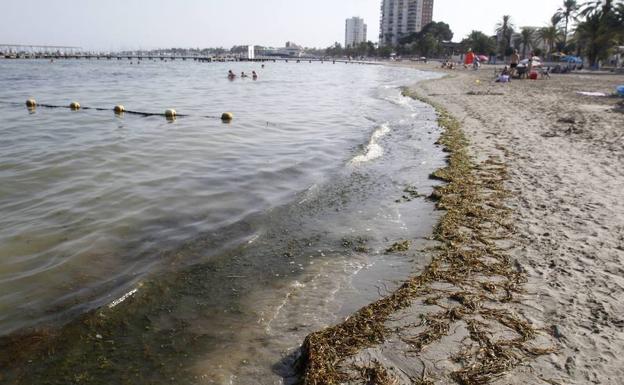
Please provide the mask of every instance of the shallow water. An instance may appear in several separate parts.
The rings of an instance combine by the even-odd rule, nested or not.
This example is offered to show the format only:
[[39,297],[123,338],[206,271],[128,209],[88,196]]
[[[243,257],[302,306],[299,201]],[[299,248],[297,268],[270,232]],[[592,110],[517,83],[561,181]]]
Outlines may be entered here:
[[[439,134],[432,108],[401,96],[399,87],[434,75],[409,69],[380,66],[308,63],[268,64],[264,70],[251,63],[145,62],[131,65],[128,61],[0,61],[0,102],[20,102],[32,96],[42,103],[65,105],[76,99],[84,106],[109,107],[123,103],[128,110],[160,112],[169,107],[189,116],[170,122],[161,117],[115,116],[113,112],[38,108],[33,114],[21,105],[0,103],[3,118],[0,134],[0,334],[29,335],[28,328],[53,327],[49,343],[57,348],[55,356],[35,359],[35,366],[13,365],[9,375],[27,382],[45,378],[60,382],[78,371],[98,383],[122,382],[133,372],[132,383],[164,383],[176,378],[198,383],[247,383],[278,384],[291,374],[289,357],[306,334],[338,320],[375,298],[423,262],[418,254],[386,255],[383,250],[403,238],[419,243],[429,232],[437,216],[431,203],[403,192],[410,185],[426,195],[433,185],[427,176],[443,162],[443,153],[433,145]],[[260,80],[239,79],[230,83],[224,75],[231,67],[234,71],[259,72]],[[206,116],[218,116],[228,110],[236,116],[230,125]],[[130,291],[126,301],[115,301]]]

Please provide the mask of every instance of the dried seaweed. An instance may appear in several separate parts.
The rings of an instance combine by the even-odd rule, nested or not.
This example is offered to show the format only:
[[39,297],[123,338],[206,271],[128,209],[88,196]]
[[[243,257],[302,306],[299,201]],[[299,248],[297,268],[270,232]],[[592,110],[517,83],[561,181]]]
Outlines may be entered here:
[[377,361],[373,361],[371,365],[369,366],[359,368],[360,379],[364,385],[394,385],[398,384],[397,378],[391,375],[386,368]]
[[[552,347],[537,347],[530,345],[538,333],[532,326],[505,306],[521,293],[526,279],[523,271],[495,243],[513,230],[509,210],[503,202],[510,195],[503,185],[508,176],[504,163],[497,159],[491,158],[476,166],[468,153],[468,143],[461,130],[459,122],[443,109],[437,106],[438,122],[444,131],[438,143],[450,154],[447,166],[433,173],[432,177],[447,183],[436,187],[430,198],[435,199],[438,209],[446,211],[435,229],[434,237],[439,243],[431,262],[420,275],[413,277],[392,294],[360,310],[344,322],[308,336],[303,344],[304,385],[338,384],[350,379],[341,370],[341,364],[361,350],[382,343],[388,331],[384,325],[393,313],[417,303],[440,306],[439,301],[444,299],[453,304],[441,312],[423,316],[419,334],[401,338],[412,347],[412,353],[417,354],[449,333],[452,324],[463,321],[468,327],[470,336],[461,351],[451,357],[463,367],[448,375],[458,383],[465,385],[487,384],[512,370],[524,361],[553,351]],[[493,325],[509,334],[510,338],[494,340],[490,333]],[[389,247],[388,252],[405,251],[404,244],[398,243]],[[440,283],[458,288],[452,291],[437,289],[433,286]],[[404,95],[418,98],[405,88]]]
[[397,242],[387,249],[386,248],[386,253],[394,253],[407,252],[411,246],[411,242],[407,240],[399,242]]

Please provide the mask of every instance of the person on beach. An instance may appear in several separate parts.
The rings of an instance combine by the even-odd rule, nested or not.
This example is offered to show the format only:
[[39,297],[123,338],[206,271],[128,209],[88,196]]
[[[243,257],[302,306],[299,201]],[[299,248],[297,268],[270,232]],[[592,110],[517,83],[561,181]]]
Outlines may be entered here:
[[510,63],[510,76],[514,76],[517,71],[517,67],[518,67],[520,61],[520,57],[517,49],[514,49],[512,56],[511,54]]
[[532,52],[530,52],[530,54],[528,58],[527,69],[527,76],[530,78],[533,71],[533,61],[534,53]]
[[473,69],[475,70],[479,70],[481,66],[481,61],[479,57],[477,56],[475,56],[473,64]]
[[228,79],[230,80],[234,80],[236,77],[236,76],[231,69],[230,71],[229,69],[228,75]]
[[506,66],[505,66],[500,75],[496,78],[495,82],[503,83],[507,83],[511,81],[510,75],[510,71],[508,67]]
[[256,70],[252,71],[252,78],[253,80],[257,80],[258,78],[258,76],[256,72],[254,71]]
[[464,68],[468,68],[469,66],[473,65],[476,57],[474,53],[471,48],[469,48],[464,61]]

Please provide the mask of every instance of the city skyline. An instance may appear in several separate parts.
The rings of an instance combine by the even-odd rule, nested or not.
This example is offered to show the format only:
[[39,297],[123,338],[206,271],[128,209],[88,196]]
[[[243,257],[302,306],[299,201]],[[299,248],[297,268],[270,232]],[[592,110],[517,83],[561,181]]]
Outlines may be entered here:
[[[287,41],[293,41],[303,46],[325,48],[337,42],[344,44],[345,19],[355,15],[360,16],[368,26],[368,40],[378,41],[381,0],[344,0],[337,3],[329,0],[309,1],[268,0],[262,3],[248,0],[215,1],[208,4],[199,0],[183,0],[174,3],[167,0],[111,0],[105,3],[89,2],[77,7],[67,0],[54,1],[33,0],[29,2],[9,2],[3,6],[3,21],[0,25],[1,43],[7,44],[80,46],[86,49],[110,51],[175,47],[188,48],[229,47],[240,44],[251,44],[280,47]],[[521,3],[505,3],[489,0],[475,0],[459,11],[456,0],[435,0],[433,20],[447,22],[455,34],[453,41],[459,41],[472,30],[480,30],[487,34],[493,34],[496,23],[505,14],[511,15],[516,26],[532,25],[537,26],[545,25],[563,0],[527,0]]]

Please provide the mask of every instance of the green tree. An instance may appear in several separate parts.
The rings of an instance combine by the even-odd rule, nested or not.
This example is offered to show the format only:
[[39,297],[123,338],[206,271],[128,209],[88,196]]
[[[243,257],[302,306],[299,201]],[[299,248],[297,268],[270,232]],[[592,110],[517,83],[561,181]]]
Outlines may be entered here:
[[624,43],[624,2],[621,0],[593,0],[584,4],[579,14],[580,20],[576,27],[573,39],[578,51],[586,56],[592,67],[596,67],[601,60],[607,59],[612,50],[618,45]]
[[557,27],[560,21],[556,15],[551,18],[551,24],[545,27],[540,28],[536,32],[537,37],[542,40],[547,48],[547,53],[550,54],[554,51],[556,42],[562,37],[561,30]]
[[380,57],[390,57],[390,55],[394,52],[394,48],[393,47],[388,45],[384,45],[377,50],[377,56]]
[[442,22],[431,22],[425,26],[421,32],[424,34],[430,34],[434,36],[436,40],[440,42],[447,41],[451,41],[454,35],[450,28],[449,24]]
[[521,27],[520,38],[519,40],[522,47],[522,56],[526,58],[526,53],[527,49],[532,49],[535,45],[535,29],[531,27]]
[[583,9],[579,12],[582,16],[587,18],[596,14],[600,15],[601,19],[605,19],[612,15],[617,8],[616,4],[617,0],[591,0],[584,4]]
[[564,0],[562,7],[558,9],[557,13],[555,13],[554,17],[559,19],[559,21],[564,21],[563,42],[564,48],[567,44],[567,41],[569,29],[569,25],[570,21],[575,19],[576,15],[580,8],[576,0]]
[[325,52],[326,55],[332,57],[342,57],[344,54],[344,50],[341,45],[340,43],[336,42],[331,46],[326,49]]
[[472,49],[475,53],[482,54],[486,54],[491,52],[495,50],[496,46],[496,42],[493,38],[488,36],[480,31],[472,31],[461,43],[465,50]]
[[[428,57],[440,55],[442,51],[442,43],[453,39],[453,33],[448,24],[441,22],[431,22],[424,27],[420,32],[413,33],[404,38],[399,41],[403,52],[412,51],[409,53],[417,54]],[[408,50],[406,46],[411,46]]]
[[514,32],[514,26],[511,20],[511,15],[504,15],[501,21],[497,24],[496,29],[497,34],[500,36],[500,52],[502,57],[504,58],[509,50],[511,43],[512,36]]
[[619,37],[619,41],[620,45],[624,44],[624,0],[615,5],[613,19],[615,20],[612,24],[614,31]]
[[618,43],[618,36],[612,32],[609,23],[605,23],[604,16],[601,12],[591,13],[581,22],[577,26],[575,33],[575,37],[578,47],[587,57],[592,67],[596,67],[600,61],[607,58],[611,49]]

